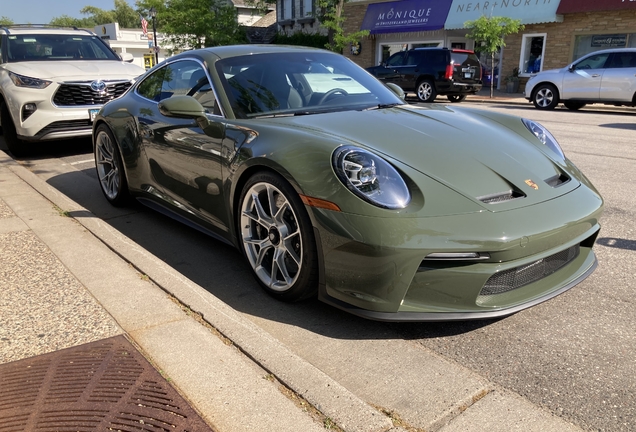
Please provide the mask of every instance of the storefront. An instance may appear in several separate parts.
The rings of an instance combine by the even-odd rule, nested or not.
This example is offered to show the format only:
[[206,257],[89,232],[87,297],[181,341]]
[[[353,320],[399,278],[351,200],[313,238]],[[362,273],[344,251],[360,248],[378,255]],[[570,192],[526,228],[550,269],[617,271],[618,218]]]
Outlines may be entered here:
[[563,14],[568,21],[584,24],[584,26],[573,29],[572,40],[572,53],[568,61],[572,61],[588,53],[608,48],[617,48],[636,47],[636,1],[632,0],[561,0],[557,13]]
[[423,47],[448,47],[466,49],[473,49],[473,41],[467,38],[465,30],[445,31],[444,25],[451,7],[451,2],[447,0],[409,0],[386,2],[380,2],[351,0],[345,7],[344,15],[346,19],[344,27],[346,33],[361,30],[369,30],[370,36],[360,41],[359,46],[355,53],[350,52],[344,53],[357,63],[364,67],[376,65],[386,60],[390,55],[402,50]]

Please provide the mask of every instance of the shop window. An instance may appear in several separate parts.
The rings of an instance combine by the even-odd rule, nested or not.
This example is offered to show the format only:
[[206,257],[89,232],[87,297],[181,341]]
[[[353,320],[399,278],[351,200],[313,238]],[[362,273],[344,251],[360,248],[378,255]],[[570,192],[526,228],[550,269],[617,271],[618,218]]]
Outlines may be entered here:
[[528,34],[523,36],[519,69],[521,74],[528,74],[540,72],[543,67],[543,62],[546,40],[546,34]]
[[636,47],[636,34],[597,34],[593,35],[579,35],[575,36],[574,48],[572,61],[582,57],[587,54],[597,51],[610,48],[621,48],[625,47],[630,48]]

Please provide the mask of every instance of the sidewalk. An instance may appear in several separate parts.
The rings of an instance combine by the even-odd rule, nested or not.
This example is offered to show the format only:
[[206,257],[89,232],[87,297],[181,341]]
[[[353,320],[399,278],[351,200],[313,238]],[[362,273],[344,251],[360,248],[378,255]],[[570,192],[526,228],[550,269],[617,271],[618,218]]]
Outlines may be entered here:
[[[9,377],[4,369],[74,347],[80,349],[91,343],[109,343],[126,339],[149,360],[167,382],[156,382],[160,388],[169,381],[214,431],[304,432],[331,430],[370,432],[405,431],[392,413],[381,412],[318,369],[305,361],[268,333],[100,220],[0,151],[0,342],[0,388],[4,387]],[[580,431],[576,427],[534,406],[525,399],[487,382],[484,390],[429,421],[431,431]],[[432,387],[447,387],[468,371],[460,366],[449,363],[443,373],[430,377]],[[0,425],[16,402],[3,390],[0,395]],[[44,410],[32,409],[25,424],[36,425]],[[187,306],[197,304],[201,310],[196,314]],[[48,409],[66,407],[53,403]],[[189,427],[193,431],[204,429]]]

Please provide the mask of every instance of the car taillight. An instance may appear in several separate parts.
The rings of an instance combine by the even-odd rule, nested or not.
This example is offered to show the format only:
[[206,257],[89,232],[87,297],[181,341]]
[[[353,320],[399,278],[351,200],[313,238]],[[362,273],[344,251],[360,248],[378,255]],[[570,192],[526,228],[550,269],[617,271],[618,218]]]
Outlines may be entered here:
[[453,66],[452,64],[448,64],[446,67],[445,79],[449,79],[448,80],[452,79],[453,75]]

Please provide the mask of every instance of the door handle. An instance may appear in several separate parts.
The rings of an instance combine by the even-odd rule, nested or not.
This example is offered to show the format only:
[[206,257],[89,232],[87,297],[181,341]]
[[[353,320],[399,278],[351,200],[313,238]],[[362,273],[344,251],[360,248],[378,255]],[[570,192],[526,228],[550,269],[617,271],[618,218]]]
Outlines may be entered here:
[[600,74],[592,74],[591,77],[596,78],[600,76]]

